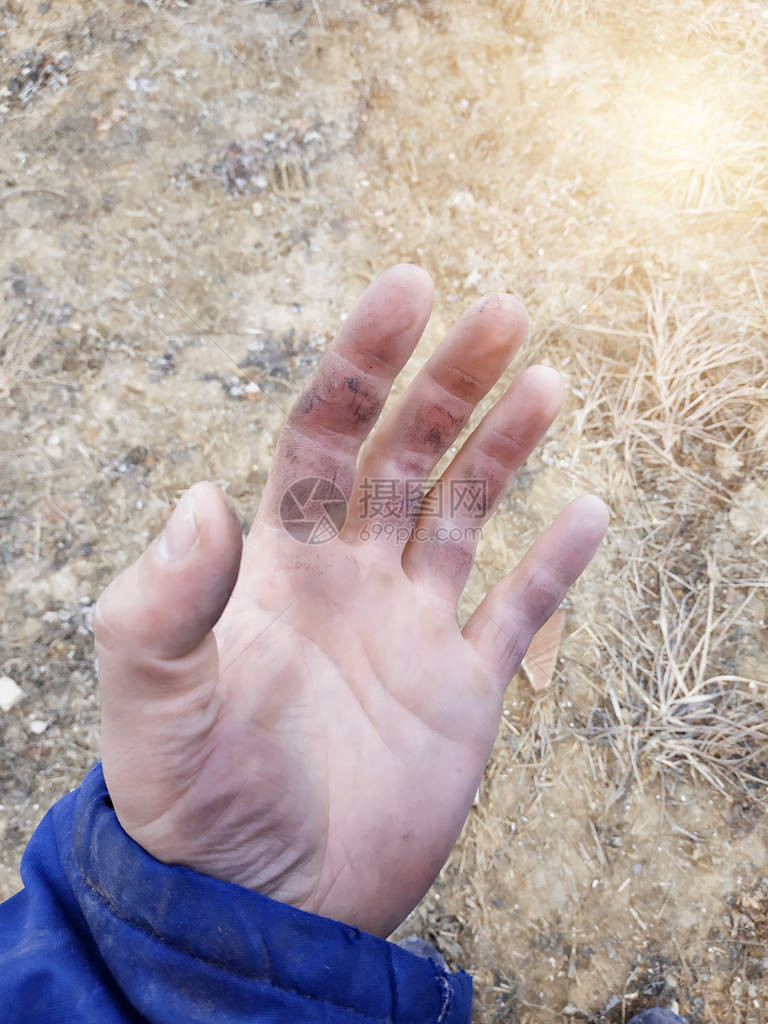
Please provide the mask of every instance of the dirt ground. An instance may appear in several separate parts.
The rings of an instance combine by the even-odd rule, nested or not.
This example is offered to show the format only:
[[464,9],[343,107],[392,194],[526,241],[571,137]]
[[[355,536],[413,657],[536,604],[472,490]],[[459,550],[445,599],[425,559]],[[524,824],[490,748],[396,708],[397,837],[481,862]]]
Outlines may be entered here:
[[109,579],[143,549],[185,487],[206,477],[228,490],[246,525],[255,509],[283,414],[348,309],[372,275],[400,259],[424,264],[437,283],[437,307],[408,379],[460,311],[479,293],[505,289],[523,297],[531,314],[531,343],[502,383],[535,359],[558,366],[569,382],[567,406],[548,440],[520,474],[483,541],[463,612],[517,559],[536,533],[568,499],[588,489],[606,497],[613,514],[609,540],[566,604],[565,632],[554,680],[537,696],[521,674],[511,685],[498,743],[461,840],[431,891],[394,937],[421,934],[475,976],[477,1022],[624,1021],[644,1006],[671,1005],[697,1024],[756,1024],[768,1020],[767,646],[768,586],[768,137],[768,11],[750,0],[584,4],[581,0],[356,2],[19,0],[0,4],[0,288],[1,674],[21,687],[22,697],[0,716],[0,894],[15,891],[23,845],[47,808],[78,782],[98,753],[98,709],[90,627],[90,608]]

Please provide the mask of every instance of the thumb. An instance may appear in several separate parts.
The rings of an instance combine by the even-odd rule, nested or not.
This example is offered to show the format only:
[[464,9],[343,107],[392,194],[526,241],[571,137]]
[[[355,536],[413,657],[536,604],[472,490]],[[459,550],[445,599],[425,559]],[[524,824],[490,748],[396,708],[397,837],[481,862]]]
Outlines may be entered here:
[[111,583],[95,605],[93,623],[104,712],[129,711],[134,702],[160,697],[183,696],[214,679],[219,663],[212,629],[226,605],[238,575],[243,534],[238,519],[216,486],[202,481],[186,492],[175,508],[162,534],[152,542],[139,559]]

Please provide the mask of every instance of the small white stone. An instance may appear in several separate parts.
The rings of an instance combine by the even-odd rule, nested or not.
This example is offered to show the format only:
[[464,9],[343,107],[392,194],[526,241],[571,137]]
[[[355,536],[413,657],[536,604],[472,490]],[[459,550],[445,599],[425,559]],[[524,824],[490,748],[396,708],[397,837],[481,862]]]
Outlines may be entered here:
[[48,722],[36,719],[29,722],[29,731],[36,735],[42,734],[48,728]]
[[23,696],[23,691],[11,677],[4,676],[0,678],[0,710],[7,713]]

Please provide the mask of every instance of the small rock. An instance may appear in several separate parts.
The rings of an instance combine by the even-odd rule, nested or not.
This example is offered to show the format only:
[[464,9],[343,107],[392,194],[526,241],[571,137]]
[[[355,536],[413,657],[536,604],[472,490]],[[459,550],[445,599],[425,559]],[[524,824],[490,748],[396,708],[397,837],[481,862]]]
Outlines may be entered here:
[[241,397],[245,392],[245,386],[238,376],[231,376],[222,381],[222,385],[224,389],[230,397],[236,399]]
[[145,462],[149,453],[148,447],[141,445],[137,445],[128,451],[125,457],[125,462],[135,465],[139,465]]
[[118,106],[101,116],[93,116],[94,128],[99,136],[106,137],[111,130],[129,116],[129,111],[122,107]]
[[52,433],[45,443],[45,453],[51,458],[57,460],[63,456],[63,449],[61,444],[61,440],[58,434]]
[[33,719],[35,720],[30,721],[28,727],[30,732],[36,735],[42,734],[48,727],[48,722],[41,720]]
[[23,696],[23,691],[11,677],[4,676],[0,678],[0,710],[7,713]]
[[765,508],[768,497],[768,491],[762,488],[753,480],[748,480],[732,497],[729,512],[729,520],[735,531],[741,534],[761,539],[765,536],[766,528]]

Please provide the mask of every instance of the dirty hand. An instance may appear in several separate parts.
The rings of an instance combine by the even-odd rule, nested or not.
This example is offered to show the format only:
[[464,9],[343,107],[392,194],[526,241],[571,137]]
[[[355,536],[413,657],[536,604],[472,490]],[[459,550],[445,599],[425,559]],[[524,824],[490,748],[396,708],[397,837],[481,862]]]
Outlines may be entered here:
[[126,833],[157,858],[246,886],[278,900],[387,936],[424,895],[449,854],[471,806],[497,731],[504,692],[534,635],[590,560],[606,529],[607,510],[598,499],[587,495],[568,505],[507,577],[494,586],[461,630],[455,608],[471,568],[477,536],[518,468],[541,438],[560,408],[563,385],[557,372],[539,365],[523,373],[469,436],[419,510],[420,489],[524,340],[526,316],[518,301],[496,294],[477,302],[459,319],[399,401],[368,439],[391,386],[414,349],[430,314],[434,288],[425,272],[406,264],[386,271],[368,288],[290,414],[254,525],[243,547],[239,523],[215,486],[198,483],[182,498],[160,538],[103,593],[94,620],[103,708],[102,751],[104,772],[115,811]]

